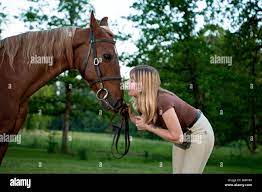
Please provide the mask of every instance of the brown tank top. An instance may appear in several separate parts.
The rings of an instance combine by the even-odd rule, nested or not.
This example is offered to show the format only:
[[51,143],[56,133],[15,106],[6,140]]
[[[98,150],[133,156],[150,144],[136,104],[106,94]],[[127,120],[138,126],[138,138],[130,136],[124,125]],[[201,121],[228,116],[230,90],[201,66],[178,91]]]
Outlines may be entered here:
[[174,95],[169,94],[164,92],[159,92],[158,99],[157,97],[158,102],[157,107],[157,114],[158,112],[157,119],[155,124],[156,126],[160,126],[163,128],[167,129],[167,127],[163,119],[162,114],[169,109],[169,108],[174,107],[176,113],[181,126],[183,132],[187,131],[186,130],[189,126],[195,120],[197,113],[198,110],[190,105],[174,94]]

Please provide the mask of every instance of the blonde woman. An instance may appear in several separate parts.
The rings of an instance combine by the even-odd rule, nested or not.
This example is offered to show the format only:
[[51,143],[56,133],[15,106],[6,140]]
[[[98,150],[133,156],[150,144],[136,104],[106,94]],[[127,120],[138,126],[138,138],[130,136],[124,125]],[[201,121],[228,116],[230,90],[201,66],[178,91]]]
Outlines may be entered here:
[[140,115],[140,116],[134,114],[129,105],[129,112],[131,121],[135,124],[138,130],[144,131],[148,131],[172,143],[173,143],[172,163],[173,167],[173,173],[202,173],[211,154],[214,144],[214,135],[213,130],[208,120],[201,111],[193,107],[171,92],[160,87],[161,82],[158,71],[153,67],[146,65],[138,65],[130,71],[130,81],[128,94],[130,94],[133,107]]

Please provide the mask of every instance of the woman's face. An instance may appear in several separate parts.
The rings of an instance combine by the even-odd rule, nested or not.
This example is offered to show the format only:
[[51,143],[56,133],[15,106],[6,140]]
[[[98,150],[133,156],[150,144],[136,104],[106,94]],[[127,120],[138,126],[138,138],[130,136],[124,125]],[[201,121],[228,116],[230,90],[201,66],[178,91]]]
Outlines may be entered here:
[[128,91],[128,95],[131,96],[136,97],[138,94],[140,90],[137,88],[140,87],[136,85],[138,84],[136,83],[133,75],[130,76],[129,86],[127,87],[129,87]]

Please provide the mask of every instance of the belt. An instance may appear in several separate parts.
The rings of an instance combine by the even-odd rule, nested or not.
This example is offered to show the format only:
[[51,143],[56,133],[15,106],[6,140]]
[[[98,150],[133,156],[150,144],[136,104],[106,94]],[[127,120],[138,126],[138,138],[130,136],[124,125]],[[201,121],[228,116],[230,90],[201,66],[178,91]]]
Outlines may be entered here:
[[189,124],[188,128],[192,128],[193,126],[197,121],[200,117],[202,113],[199,109],[196,114],[196,116],[193,122]]

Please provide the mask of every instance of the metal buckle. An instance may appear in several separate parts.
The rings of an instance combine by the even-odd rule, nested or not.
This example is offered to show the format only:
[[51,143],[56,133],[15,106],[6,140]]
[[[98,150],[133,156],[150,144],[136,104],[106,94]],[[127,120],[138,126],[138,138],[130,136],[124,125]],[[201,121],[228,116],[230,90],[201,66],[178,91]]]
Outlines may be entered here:
[[[99,100],[105,100],[107,98],[108,94],[108,90],[104,88],[100,88],[97,92],[96,94],[96,98]],[[104,94],[103,98],[101,98],[99,97],[99,93],[103,91],[105,91],[105,96]]]

